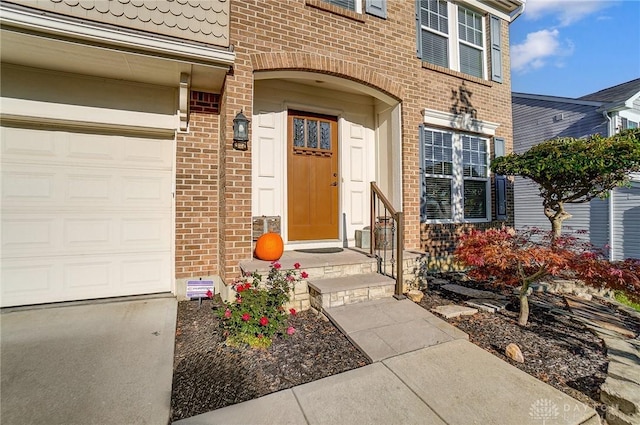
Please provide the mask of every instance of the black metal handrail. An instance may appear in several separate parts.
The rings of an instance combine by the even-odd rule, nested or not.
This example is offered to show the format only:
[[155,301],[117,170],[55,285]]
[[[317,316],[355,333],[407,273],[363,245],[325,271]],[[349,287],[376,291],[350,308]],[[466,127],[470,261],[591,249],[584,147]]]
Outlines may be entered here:
[[399,299],[406,298],[403,294],[403,265],[404,231],[403,213],[396,210],[382,192],[375,182],[371,182],[371,194],[370,227],[371,231],[370,244],[370,255],[378,260],[378,273],[391,277],[396,281],[394,298]]

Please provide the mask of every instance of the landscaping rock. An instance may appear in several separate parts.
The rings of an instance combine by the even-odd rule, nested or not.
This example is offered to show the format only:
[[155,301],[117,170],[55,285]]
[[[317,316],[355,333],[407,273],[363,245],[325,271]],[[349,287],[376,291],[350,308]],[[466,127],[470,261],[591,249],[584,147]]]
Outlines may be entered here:
[[[624,381],[628,381],[635,384],[635,385],[640,386],[640,365],[632,365],[626,364],[616,361],[612,359],[609,363],[608,368],[608,374],[610,377]],[[638,391],[640,391],[640,387],[638,387]]]
[[420,302],[424,296],[424,294],[422,291],[418,290],[412,290],[407,293],[407,297],[413,301],[414,302]]
[[518,362],[520,363],[524,363],[524,357],[520,349],[517,344],[511,343],[506,346],[505,352],[506,356],[513,360]]
[[493,292],[474,289],[454,284],[449,284],[442,286],[442,289],[461,295],[463,295],[471,298],[490,299],[504,299],[504,296]]
[[609,406],[614,406],[624,414],[640,419],[640,387],[634,383],[627,381],[618,380],[609,376],[601,387],[600,399]]
[[446,279],[438,278],[434,278],[430,280],[429,279],[429,283],[433,285],[438,285],[438,286],[442,285],[446,285],[450,283],[450,281]]
[[448,319],[460,316],[467,315],[475,315],[478,311],[477,309],[458,305],[450,304],[433,308],[432,311]]
[[640,423],[637,418],[632,417],[623,413],[614,407],[607,407],[606,416],[606,425],[636,425]]
[[506,300],[488,299],[471,299],[473,300],[466,301],[465,304],[483,311],[493,313],[504,310],[508,303]]

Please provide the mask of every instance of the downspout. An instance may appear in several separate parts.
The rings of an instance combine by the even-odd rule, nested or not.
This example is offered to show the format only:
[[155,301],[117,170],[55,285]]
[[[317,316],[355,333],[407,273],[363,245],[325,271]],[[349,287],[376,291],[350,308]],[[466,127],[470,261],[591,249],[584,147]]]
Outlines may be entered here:
[[[608,214],[609,218],[608,222],[609,226],[609,243],[609,260],[613,262],[614,256],[614,241],[613,232],[614,228],[613,223],[614,206],[613,205],[614,195],[613,190],[610,189],[608,199]],[[607,121],[608,121],[607,134],[608,137],[612,136],[615,132],[615,128],[613,128],[613,121],[606,109],[602,112]]]
[[510,23],[513,23],[523,12],[524,14],[526,3],[522,3],[511,15],[510,13]]

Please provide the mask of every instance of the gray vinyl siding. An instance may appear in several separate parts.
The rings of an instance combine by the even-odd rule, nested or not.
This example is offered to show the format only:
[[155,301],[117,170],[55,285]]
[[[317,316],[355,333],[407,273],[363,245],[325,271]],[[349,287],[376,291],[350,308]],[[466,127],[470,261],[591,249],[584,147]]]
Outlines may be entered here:
[[[563,232],[567,233],[581,231],[586,231],[590,234],[584,237],[597,248],[602,248],[609,243],[608,200],[595,199],[588,203],[574,204],[569,204],[564,207],[573,217],[563,222]],[[536,227],[547,230],[551,230],[551,225],[543,210],[542,202],[537,185],[529,180],[516,176],[514,187],[515,203],[514,213],[515,225],[517,229],[523,229],[529,227]]]
[[631,187],[624,187],[615,189],[612,196],[613,206],[613,260],[621,260],[627,258],[640,258],[640,183],[633,183]]
[[514,149],[515,153],[521,153],[529,149],[533,146],[546,140],[559,137],[582,137],[596,133],[607,135],[607,121],[601,112],[596,111],[597,107],[593,106],[535,99],[523,98],[513,96],[512,100],[514,131]]
[[[596,133],[606,135],[607,121],[601,113],[596,111],[597,106],[557,101],[534,99],[513,96],[514,148],[515,153],[523,153],[535,145],[550,139],[560,137],[582,137]],[[564,222],[563,230],[568,231],[584,230],[589,232],[588,238],[594,246],[602,247],[609,242],[608,201],[596,199],[588,203],[566,205],[566,209],[573,217]],[[537,185],[529,180],[517,177],[514,186],[514,218],[516,228],[520,229],[533,226],[550,230],[550,223],[543,211],[542,202]]]

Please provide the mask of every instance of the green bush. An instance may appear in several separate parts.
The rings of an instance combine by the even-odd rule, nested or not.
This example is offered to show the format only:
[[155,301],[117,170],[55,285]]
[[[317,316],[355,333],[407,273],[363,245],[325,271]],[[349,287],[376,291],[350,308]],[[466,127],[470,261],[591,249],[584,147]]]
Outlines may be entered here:
[[292,270],[282,270],[281,264],[277,262],[272,262],[266,281],[262,282],[262,276],[255,272],[242,278],[234,284],[233,288],[236,292],[236,298],[234,302],[226,302],[224,307],[218,309],[217,313],[221,320],[221,324],[228,343],[235,345],[247,344],[252,347],[265,348],[270,346],[275,335],[285,333],[290,335],[294,333],[295,329],[287,325],[289,314],[296,314],[295,308],[285,312],[285,305],[289,302],[292,291],[297,283],[308,277],[307,273],[299,270],[300,266],[297,262]]

